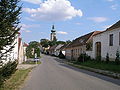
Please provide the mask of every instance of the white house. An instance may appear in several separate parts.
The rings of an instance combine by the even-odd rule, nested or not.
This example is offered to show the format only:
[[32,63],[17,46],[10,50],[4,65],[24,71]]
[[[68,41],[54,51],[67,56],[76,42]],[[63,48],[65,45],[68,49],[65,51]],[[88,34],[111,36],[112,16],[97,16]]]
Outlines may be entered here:
[[20,65],[23,61],[24,63],[24,50],[22,40],[23,39],[19,38],[18,51],[18,62]]
[[23,46],[24,57],[23,58],[24,61],[27,61],[26,50],[28,46],[28,44],[24,43]]
[[115,60],[116,56],[116,52],[119,51],[120,51],[120,21],[119,21],[104,31],[100,33],[95,35],[93,38],[93,58],[95,58],[99,56],[101,56],[102,60],[106,60],[105,59],[108,52],[110,60]]
[[[13,46],[14,44],[14,49],[13,47],[11,51],[6,53],[2,58],[3,63],[8,63],[6,62],[11,61],[18,60],[18,47],[20,34],[21,33],[16,34],[16,37],[12,45]],[[10,46],[8,46],[6,47],[4,48],[8,50],[10,49]],[[4,51],[4,49],[2,53],[6,52]]]
[[64,45],[62,44],[61,44],[57,45],[57,47],[55,49],[55,56],[58,56],[60,52],[60,48]]

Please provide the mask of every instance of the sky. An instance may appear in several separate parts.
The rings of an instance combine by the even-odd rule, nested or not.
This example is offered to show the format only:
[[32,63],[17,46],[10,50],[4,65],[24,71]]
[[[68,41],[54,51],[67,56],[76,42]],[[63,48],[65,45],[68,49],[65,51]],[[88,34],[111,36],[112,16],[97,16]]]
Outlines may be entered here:
[[40,41],[40,39],[50,39],[50,35],[52,26],[53,24],[55,25],[55,29],[57,33],[57,39],[63,41],[69,40],[73,40],[76,38],[91,32],[94,31],[102,31],[109,27],[115,23],[120,20],[120,0],[21,0],[21,2],[23,5],[21,17],[21,21],[20,26],[22,26],[21,31],[21,36],[24,42],[28,43],[31,41]]

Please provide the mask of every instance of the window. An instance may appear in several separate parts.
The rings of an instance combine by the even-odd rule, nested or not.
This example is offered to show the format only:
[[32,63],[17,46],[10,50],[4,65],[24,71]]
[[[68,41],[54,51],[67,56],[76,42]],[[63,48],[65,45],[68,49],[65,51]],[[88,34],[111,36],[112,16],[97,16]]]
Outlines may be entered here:
[[112,46],[113,46],[113,34],[110,34],[109,41],[109,45]]

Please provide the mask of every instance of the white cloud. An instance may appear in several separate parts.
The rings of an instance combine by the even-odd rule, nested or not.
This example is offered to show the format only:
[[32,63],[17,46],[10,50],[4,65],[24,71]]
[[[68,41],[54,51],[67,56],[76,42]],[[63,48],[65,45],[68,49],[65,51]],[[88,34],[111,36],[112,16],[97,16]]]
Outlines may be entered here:
[[41,0],[21,0],[23,1],[34,4],[40,4],[41,2]]
[[41,26],[38,24],[26,25],[28,24],[20,24],[21,27],[22,25],[21,30],[21,31],[28,32],[26,33],[32,32],[28,29],[39,27]]
[[106,0],[109,2],[115,1],[113,0]]
[[30,33],[28,32],[32,32],[29,30],[25,30],[25,32]]
[[100,23],[100,22],[104,22],[108,20],[108,18],[104,17],[90,17],[86,19],[91,20],[92,20],[92,21]]
[[111,6],[111,8],[112,10],[116,10],[118,6],[119,5],[115,4]]
[[78,22],[75,24],[79,25],[83,24]]
[[81,10],[80,9],[78,10],[73,7],[70,2],[71,1],[65,0],[49,0],[45,1],[46,2],[40,4],[40,7],[36,9],[24,8],[23,7],[23,11],[24,11],[30,14],[32,18],[33,18],[37,20],[52,21],[65,20],[72,19],[74,17],[79,16],[81,17],[83,15]]
[[61,34],[67,35],[68,33],[63,31],[59,31],[56,33]]

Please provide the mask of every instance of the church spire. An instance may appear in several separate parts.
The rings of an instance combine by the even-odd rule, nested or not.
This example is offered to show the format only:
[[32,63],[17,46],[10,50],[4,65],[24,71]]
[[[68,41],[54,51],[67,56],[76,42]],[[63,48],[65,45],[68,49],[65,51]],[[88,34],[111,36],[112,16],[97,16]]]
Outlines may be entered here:
[[56,41],[57,40],[56,36],[56,32],[55,27],[56,26],[52,25],[51,36],[50,34],[51,40],[52,41]]
[[52,30],[56,29],[55,28],[54,24],[53,26],[52,24]]

